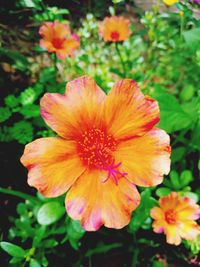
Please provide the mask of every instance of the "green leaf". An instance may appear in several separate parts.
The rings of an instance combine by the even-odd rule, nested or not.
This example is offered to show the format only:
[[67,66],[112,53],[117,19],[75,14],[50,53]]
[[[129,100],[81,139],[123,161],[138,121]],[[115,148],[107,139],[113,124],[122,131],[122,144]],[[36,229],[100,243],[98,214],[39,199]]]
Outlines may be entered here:
[[10,118],[12,114],[9,108],[5,107],[0,107],[0,123],[4,122],[5,121]]
[[33,126],[27,121],[20,121],[16,123],[15,123],[11,129],[10,130],[11,136],[12,134],[13,139],[17,140],[19,143],[24,144],[28,143],[28,142],[32,141],[33,137]]
[[29,267],[41,267],[41,266],[38,262],[37,260],[33,259],[31,259],[30,262]]
[[151,197],[151,193],[150,189],[147,189],[141,193],[141,201],[139,207],[134,211],[133,216],[129,225],[129,230],[132,232],[134,232],[138,230],[147,219],[149,216],[151,208],[153,208],[156,204],[157,203],[155,199]]
[[0,241],[0,244],[1,248],[5,251],[10,255],[17,258],[24,258],[26,253],[24,249],[18,246],[11,243],[2,241],[1,243]]
[[172,149],[172,153],[171,156],[172,162],[175,163],[181,160],[185,154],[186,150],[186,148],[184,147],[180,147]]
[[26,57],[17,51],[15,51],[1,47],[0,48],[0,55],[2,55],[8,58],[9,58],[13,61],[14,65],[14,67],[22,71],[28,70],[27,69],[29,65],[29,63]]
[[180,178],[180,180],[179,178],[182,187],[184,187],[188,185],[193,179],[193,176],[191,171],[189,170],[185,170],[181,173]]
[[156,190],[156,195],[160,197],[165,196],[166,196],[172,191],[168,188],[162,187]]
[[36,99],[36,97],[37,97],[35,92],[33,88],[32,87],[28,87],[27,89],[23,91],[20,95],[20,102],[23,106],[33,104],[33,103]]
[[183,109],[175,97],[166,93],[161,92],[163,93],[155,92],[154,97],[158,100],[160,109],[161,119],[159,123],[159,127],[165,130],[169,133],[180,130],[184,129],[190,125],[192,121],[192,119]]
[[58,202],[50,202],[42,205],[37,214],[37,219],[39,224],[40,223],[42,225],[48,225],[52,224],[57,221],[63,216],[65,212],[65,208]]
[[23,106],[20,110],[19,112],[26,118],[38,117],[40,114],[40,109],[38,105],[32,104],[28,104],[30,105]]
[[192,48],[198,46],[200,42],[200,28],[195,28],[188,31],[185,31],[183,34],[185,41],[188,46]]
[[173,170],[170,172],[170,180],[173,187],[173,189],[178,190],[181,188],[181,185],[179,181],[179,176],[177,172]]
[[113,249],[122,247],[122,244],[120,243],[104,244],[100,243],[96,248],[91,249],[87,251],[85,255],[86,257],[90,257],[95,254],[100,254],[105,253]]
[[24,259],[22,258],[13,257],[9,262],[10,264],[14,264],[18,263]]

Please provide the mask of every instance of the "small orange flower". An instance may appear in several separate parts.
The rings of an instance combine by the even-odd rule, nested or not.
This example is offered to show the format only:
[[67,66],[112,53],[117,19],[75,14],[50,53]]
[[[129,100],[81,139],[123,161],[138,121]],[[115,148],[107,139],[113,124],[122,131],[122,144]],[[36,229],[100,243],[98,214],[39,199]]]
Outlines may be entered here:
[[119,42],[123,41],[128,40],[129,37],[131,33],[130,26],[130,20],[123,17],[111,16],[113,17],[107,17],[100,23],[100,27],[99,34],[103,37],[104,41]]
[[140,201],[140,196],[134,184],[147,187],[156,185],[162,182],[164,174],[169,173],[170,163],[170,154],[169,137],[164,131],[153,127],[159,120],[159,110],[157,102],[149,97],[143,95],[135,82],[129,79],[118,81],[107,95],[99,88],[93,79],[84,76],[68,83],[65,94],[49,93],[45,94],[41,101],[41,114],[48,126],[58,133],[59,137],[40,138],[27,145],[21,160],[22,164],[29,169],[28,182],[30,186],[35,186],[45,197],[56,197],[68,191],[66,198],[66,209],[69,215],[75,220],[80,220],[83,227],[90,232],[96,230],[102,225],[111,228],[121,228],[128,224],[130,220],[131,213],[138,205]]
[[200,229],[195,220],[199,219],[200,215],[200,209],[199,205],[195,204],[194,200],[187,197],[180,197],[177,192],[173,192],[166,196],[160,198],[159,203],[160,207],[154,207],[151,211],[151,217],[156,220],[153,223],[154,232],[159,233],[165,232],[167,243],[177,245],[181,244],[181,238],[188,240],[192,240],[196,238],[199,233],[200,235]]
[[73,55],[74,51],[79,48],[80,44],[79,37],[75,34],[71,34],[69,26],[67,24],[63,24],[57,21],[53,22],[46,22],[40,27],[39,32],[42,38],[40,41],[40,46],[48,50],[48,52],[55,52],[57,57],[60,59],[64,59],[69,56]]

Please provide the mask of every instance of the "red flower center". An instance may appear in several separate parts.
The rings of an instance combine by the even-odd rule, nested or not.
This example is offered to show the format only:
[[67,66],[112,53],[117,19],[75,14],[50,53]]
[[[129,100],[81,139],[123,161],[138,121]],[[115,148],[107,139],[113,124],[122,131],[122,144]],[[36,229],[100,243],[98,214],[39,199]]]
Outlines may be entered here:
[[102,182],[106,182],[110,177],[112,177],[117,185],[118,182],[117,175],[124,176],[127,174],[125,173],[121,173],[118,169],[118,167],[122,164],[120,163],[116,164],[112,154],[112,152],[116,150],[117,143],[113,137],[113,136],[109,134],[104,130],[99,129],[95,128],[92,128],[91,130],[85,131],[83,135],[79,137],[77,144],[77,147],[78,153],[83,163],[92,169],[97,169],[104,170],[108,171],[108,177]]
[[65,40],[58,38],[53,38],[52,41],[52,46],[53,44],[54,48],[59,49],[61,49],[63,44],[63,41]]
[[174,210],[171,209],[166,212],[165,213],[165,219],[167,222],[167,223],[171,224],[175,224],[176,222],[176,214]]
[[112,31],[110,35],[112,39],[112,40],[117,41],[118,41],[120,36],[118,32],[117,31],[113,31],[113,33]]

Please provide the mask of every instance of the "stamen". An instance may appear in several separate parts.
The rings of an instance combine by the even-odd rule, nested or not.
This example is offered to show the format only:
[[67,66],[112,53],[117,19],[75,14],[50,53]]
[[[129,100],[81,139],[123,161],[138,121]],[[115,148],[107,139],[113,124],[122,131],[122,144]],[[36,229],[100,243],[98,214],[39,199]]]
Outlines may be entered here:
[[111,135],[106,133],[105,130],[95,129],[97,128],[93,128],[84,132],[78,140],[77,145],[78,152],[82,161],[90,168],[95,168],[109,172],[106,179],[101,182],[104,183],[110,178],[112,178],[115,184],[118,185],[118,181],[119,177],[125,177],[128,173],[118,171],[120,166],[121,166],[122,162],[116,163],[112,152],[117,149],[116,148],[117,143]]

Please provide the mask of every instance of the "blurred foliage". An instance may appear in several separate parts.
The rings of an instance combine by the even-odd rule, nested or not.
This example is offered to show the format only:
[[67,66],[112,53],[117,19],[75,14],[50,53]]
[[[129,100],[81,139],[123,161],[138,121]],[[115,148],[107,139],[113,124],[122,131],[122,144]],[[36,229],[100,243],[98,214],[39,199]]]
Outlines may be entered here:
[[[125,67],[125,74],[118,54],[115,49],[115,44],[103,42],[98,34],[99,12],[90,12],[80,19],[80,27],[72,30],[80,36],[81,46],[74,56],[63,61],[57,60],[39,47],[39,36],[35,33],[42,22],[57,20],[73,24],[72,15],[68,9],[52,6],[47,6],[43,0],[18,0],[16,9],[31,9],[31,15],[29,19],[37,28],[32,30],[37,38],[31,48],[31,53],[27,55],[20,51],[16,51],[2,44],[0,55],[2,62],[10,66],[10,72],[27,74],[30,78],[29,84],[21,88],[17,87],[4,97],[0,109],[0,142],[17,142],[23,145],[39,137],[46,137],[56,135],[45,124],[40,115],[39,101],[42,95],[46,92],[64,93],[66,82],[76,77],[86,74],[92,76],[103,90],[107,93],[114,83],[125,76],[136,80],[145,94],[149,94],[157,100],[159,104],[161,115],[159,126],[168,132],[171,136],[172,154],[171,172],[164,180],[163,184],[155,188],[147,189],[140,188],[141,194],[141,203],[133,214],[130,224],[125,231],[134,240],[127,249],[133,256],[133,261],[143,254],[143,250],[146,246],[159,247],[159,241],[141,237],[137,234],[143,231],[149,233],[151,229],[150,209],[156,205],[158,197],[164,196],[173,191],[177,191],[182,195],[190,197],[198,201],[200,196],[200,190],[198,186],[200,166],[199,154],[200,150],[200,89],[199,85],[200,69],[200,21],[194,18],[190,4],[178,3],[177,8],[183,13],[159,13],[156,5],[153,10],[142,13],[136,9],[135,14],[137,23],[131,24],[132,34],[128,41],[118,45]],[[17,205],[17,217],[10,218],[11,226],[8,237],[4,236],[5,241],[1,241],[1,248],[11,256],[10,263],[15,266],[28,266],[32,267],[49,266],[48,255],[58,253],[60,249],[72,249],[78,251],[85,233],[79,223],[70,219],[66,214],[63,204],[63,197],[52,199],[46,199],[39,194],[35,197],[25,196],[8,190],[0,189],[1,193],[15,194],[27,200]],[[95,246],[84,252],[74,266],[81,267],[85,257],[90,259],[93,255],[106,253],[124,246],[123,242],[115,242],[108,244],[100,240]],[[188,250],[188,260],[200,252],[200,236],[196,240],[182,242]],[[125,10],[125,1],[113,0],[109,11],[112,15],[122,8]],[[167,261],[152,257],[147,266],[159,267],[168,265]],[[106,235],[104,229],[99,231],[99,237]],[[136,246],[136,234],[139,238]]]

